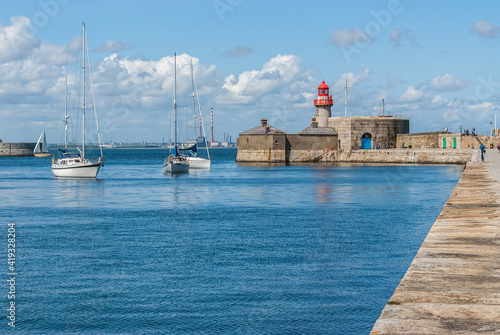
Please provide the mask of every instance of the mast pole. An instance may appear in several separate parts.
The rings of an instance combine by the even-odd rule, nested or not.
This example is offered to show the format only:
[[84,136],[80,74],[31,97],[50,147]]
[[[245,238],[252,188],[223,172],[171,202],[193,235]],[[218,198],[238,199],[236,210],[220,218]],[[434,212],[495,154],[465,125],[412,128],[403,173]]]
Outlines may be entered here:
[[85,104],[85,37],[86,39],[85,30],[85,24],[83,21],[82,25],[83,29],[82,42],[82,60],[83,68],[82,66],[83,72],[83,80],[82,84],[83,88],[82,112],[83,116],[82,117],[82,159],[86,158],[85,157]]
[[176,54],[174,51],[174,147],[177,147],[177,121],[176,102]]
[[65,150],[67,150],[67,144],[68,146],[67,139],[67,135],[68,127],[67,122],[68,124],[67,118],[68,120],[67,109],[67,76],[65,73],[65,119],[63,120],[65,124]]
[[192,61],[192,57],[190,60],[191,69],[192,85],[192,91],[193,109],[193,123],[194,137],[195,142],[197,138],[196,123],[196,118],[195,99],[195,92],[193,66]]
[[346,58],[346,71],[345,88],[345,117],[347,117],[347,101],[346,103],[347,99],[347,78],[348,74],[347,65],[347,56]]

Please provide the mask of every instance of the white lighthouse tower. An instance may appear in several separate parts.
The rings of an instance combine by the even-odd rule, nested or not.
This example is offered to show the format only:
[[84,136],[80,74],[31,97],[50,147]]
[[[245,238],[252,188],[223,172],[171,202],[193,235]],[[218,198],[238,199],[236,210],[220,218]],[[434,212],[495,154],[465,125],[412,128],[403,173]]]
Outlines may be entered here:
[[316,119],[319,127],[328,127],[328,118],[331,117],[331,107],[333,104],[333,100],[331,95],[329,95],[329,88],[324,79],[320,85],[319,84],[318,91],[318,99],[314,100],[314,104],[316,107]]

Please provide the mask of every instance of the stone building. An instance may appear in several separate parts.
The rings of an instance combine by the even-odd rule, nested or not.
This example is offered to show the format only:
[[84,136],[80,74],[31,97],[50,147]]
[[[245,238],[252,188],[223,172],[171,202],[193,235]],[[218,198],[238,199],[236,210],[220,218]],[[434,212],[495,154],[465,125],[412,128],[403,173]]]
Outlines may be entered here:
[[332,128],[311,126],[296,134],[288,134],[274,127],[268,125],[266,119],[262,119],[260,126],[255,127],[240,134],[237,141],[237,154],[236,161],[241,162],[258,162],[281,163],[306,162],[331,162],[335,161],[337,150],[338,137],[336,133]]

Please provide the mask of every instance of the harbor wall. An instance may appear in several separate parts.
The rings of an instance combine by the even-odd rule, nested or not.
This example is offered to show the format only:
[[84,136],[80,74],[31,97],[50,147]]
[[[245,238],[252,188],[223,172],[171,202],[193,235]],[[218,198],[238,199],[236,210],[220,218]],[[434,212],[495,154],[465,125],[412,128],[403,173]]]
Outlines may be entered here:
[[337,162],[360,163],[376,163],[399,164],[465,164],[471,160],[474,150],[470,149],[458,149],[454,150],[440,149],[415,149],[391,149],[369,150],[358,150],[346,151],[339,153]]
[[[296,148],[293,150],[285,150],[286,144],[280,149],[273,150],[271,146],[266,149],[238,149],[236,160],[238,162],[283,163],[331,162],[346,163],[389,164],[466,164],[474,158],[475,161],[480,160],[479,151],[470,149],[457,149],[453,150],[445,149],[403,149],[357,150],[339,151],[323,146],[319,147],[318,143],[308,143],[301,138],[295,139],[291,137],[291,146]],[[303,146],[307,148],[297,149],[297,146]],[[294,140],[299,141],[295,144]]]
[[457,149],[479,149],[480,145],[484,144],[486,148],[496,148],[499,143],[500,145],[500,136],[470,135],[455,133],[436,132],[434,133],[424,133],[402,134],[398,134],[397,137],[396,148],[407,148],[411,144],[412,148],[418,149],[421,148],[434,148]]
[[236,159],[237,162],[258,162],[281,163],[286,162],[286,156],[285,149],[286,139],[285,134],[268,134],[264,135],[240,135],[237,140],[237,145],[238,149]]
[[237,143],[238,149],[236,159],[237,162],[257,162],[280,163],[305,162],[332,162],[336,161],[337,149],[337,136],[299,135],[301,134],[269,134],[267,135],[240,135]]
[[36,145],[36,143],[0,143],[0,157],[5,156],[34,156],[33,151]]
[[294,134],[287,134],[287,163],[300,162],[332,162],[336,161],[337,147],[338,139],[337,141],[337,136],[314,136]]
[[486,155],[491,157],[489,163],[472,163],[468,164],[458,183],[426,237],[408,270],[381,313],[370,334],[388,335],[405,334],[497,334],[500,327],[500,294],[499,263],[500,245],[499,241],[500,221],[500,184],[498,180],[500,173],[500,157],[491,149]]

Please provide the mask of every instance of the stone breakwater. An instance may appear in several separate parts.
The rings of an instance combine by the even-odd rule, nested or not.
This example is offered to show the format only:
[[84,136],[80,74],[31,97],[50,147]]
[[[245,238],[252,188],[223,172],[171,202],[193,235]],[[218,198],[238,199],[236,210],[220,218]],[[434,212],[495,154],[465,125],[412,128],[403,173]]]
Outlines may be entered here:
[[493,173],[490,164],[482,163],[469,163],[463,174],[423,243],[410,267],[374,325],[371,334],[499,334],[500,324],[500,181]]
[[338,155],[337,162],[362,163],[375,163],[398,164],[465,164],[471,160],[474,150],[468,149],[386,149],[372,150],[355,150],[342,152]]
[[337,151],[330,148],[314,148],[305,150],[297,150],[288,153],[284,150],[248,150],[238,149],[236,160],[238,162],[271,163],[304,163],[321,162],[340,163],[395,164],[466,164],[475,156],[480,158],[480,156],[474,155],[475,151],[471,149],[381,149]]
[[33,151],[36,145],[36,143],[0,143],[0,157],[3,156],[34,156]]

